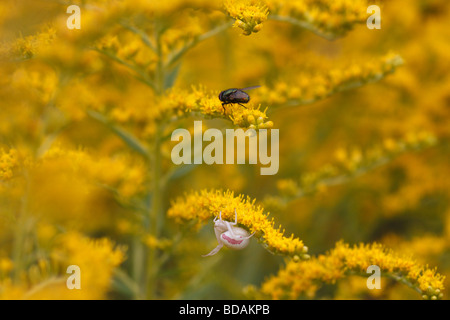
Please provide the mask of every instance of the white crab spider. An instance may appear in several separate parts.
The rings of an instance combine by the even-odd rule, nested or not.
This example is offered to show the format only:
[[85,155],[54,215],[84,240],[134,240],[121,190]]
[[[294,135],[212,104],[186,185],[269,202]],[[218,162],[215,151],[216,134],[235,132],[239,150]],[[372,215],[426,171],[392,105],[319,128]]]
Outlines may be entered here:
[[220,211],[219,218],[218,220],[216,216],[213,221],[214,221],[214,229],[216,237],[219,245],[206,255],[202,255],[203,257],[215,255],[224,245],[229,248],[236,250],[240,250],[244,248],[249,244],[249,240],[254,234],[249,235],[249,232],[242,228],[234,226],[237,224],[237,213],[235,208],[235,221],[234,223],[227,221],[222,220]]

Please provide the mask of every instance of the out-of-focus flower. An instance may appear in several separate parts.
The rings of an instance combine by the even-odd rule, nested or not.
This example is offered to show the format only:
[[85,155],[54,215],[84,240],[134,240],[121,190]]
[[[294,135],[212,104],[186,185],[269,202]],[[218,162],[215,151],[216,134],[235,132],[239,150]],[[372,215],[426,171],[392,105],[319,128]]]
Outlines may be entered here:
[[[41,259],[29,267],[28,271],[23,273],[21,282],[17,283],[12,282],[10,278],[0,278],[0,298],[5,299],[104,299],[110,287],[114,269],[120,265],[125,259],[124,248],[118,248],[109,240],[105,238],[96,240],[87,238],[78,233],[70,232],[59,237],[48,259]],[[69,265],[77,265],[80,269],[81,290],[68,290],[66,283],[69,274],[65,272]],[[6,269],[10,269],[6,260],[1,260]]]
[[267,4],[271,13],[270,18],[291,23],[312,31],[328,39],[333,39],[343,35],[353,28],[355,24],[362,23],[367,20],[367,8],[370,3],[366,0],[322,0],[318,1],[312,0],[299,1],[279,0],[268,0]]
[[17,150],[13,149],[8,150],[10,151],[5,151],[4,149],[0,149],[0,181],[5,180],[11,179],[13,176],[13,170],[19,163]]
[[288,201],[300,198],[306,195],[327,190],[327,188],[336,185],[340,185],[371,171],[376,168],[391,162],[395,158],[410,151],[419,151],[434,145],[437,143],[435,136],[429,132],[424,131],[408,133],[405,137],[398,139],[386,138],[381,144],[373,146],[364,151],[359,148],[348,149],[340,148],[335,151],[335,161],[329,163],[325,165],[317,171],[303,173],[298,181],[291,178],[277,180],[277,186],[281,197],[269,197],[263,201],[271,207],[279,206],[284,207]]
[[43,30],[35,35],[26,36],[26,37],[21,36],[11,43],[4,43],[0,44],[0,59],[29,59],[36,55],[42,47],[50,45],[56,37],[56,31],[53,27],[48,27]]
[[283,106],[296,106],[304,104],[310,104],[333,94],[353,88],[362,86],[368,83],[378,81],[394,71],[398,67],[403,64],[402,58],[396,54],[390,53],[380,58],[336,68],[319,73],[315,70],[314,75],[307,72],[296,74],[292,81],[287,82],[281,78],[279,81],[274,81],[275,87],[269,85],[263,86],[257,92],[256,98],[266,102],[270,105]]
[[118,193],[125,198],[135,195],[143,190],[143,185],[147,176],[142,163],[133,164],[129,156],[125,155],[119,155],[113,158],[96,158],[91,156],[87,151],[66,149],[59,146],[53,146],[43,157],[42,164],[51,163],[55,166],[60,160],[68,165],[67,170],[71,170],[76,175],[81,176],[88,181],[117,189]]
[[143,239],[143,243],[145,243],[145,245],[151,248],[157,248],[161,250],[163,250],[169,247],[172,243],[172,241],[168,239],[159,239],[151,235],[145,235]]

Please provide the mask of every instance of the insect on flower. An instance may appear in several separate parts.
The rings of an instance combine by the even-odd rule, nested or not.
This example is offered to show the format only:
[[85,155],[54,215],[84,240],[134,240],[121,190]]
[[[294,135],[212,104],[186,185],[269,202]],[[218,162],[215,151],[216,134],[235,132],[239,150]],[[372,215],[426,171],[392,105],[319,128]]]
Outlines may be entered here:
[[249,244],[249,240],[254,234],[249,235],[249,232],[242,228],[234,226],[237,224],[237,213],[235,208],[235,221],[234,223],[227,221],[222,220],[220,211],[219,218],[218,220],[216,216],[214,219],[214,229],[216,237],[219,245],[206,255],[202,255],[203,257],[215,255],[224,245],[230,249],[239,250],[243,249]]
[[244,107],[246,107],[241,103],[248,103],[250,99],[250,96],[243,90],[249,90],[254,89],[260,87],[260,85],[256,85],[258,86],[254,86],[240,89],[235,88],[231,88],[223,91],[219,94],[219,100],[222,101],[222,106],[224,109],[224,113],[225,111],[225,105],[227,104],[231,104],[236,103]]

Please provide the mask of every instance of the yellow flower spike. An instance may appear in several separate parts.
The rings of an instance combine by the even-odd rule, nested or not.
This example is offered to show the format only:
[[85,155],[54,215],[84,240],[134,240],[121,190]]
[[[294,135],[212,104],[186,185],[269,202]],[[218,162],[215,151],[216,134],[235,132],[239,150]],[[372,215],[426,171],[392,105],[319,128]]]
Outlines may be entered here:
[[332,283],[350,274],[365,274],[368,266],[373,265],[380,266],[381,274],[406,284],[420,293],[423,299],[441,299],[444,286],[444,277],[436,272],[436,270],[420,265],[415,261],[407,257],[400,256],[376,243],[370,244],[361,244],[351,247],[346,243],[338,242],[334,248],[325,254],[314,257],[307,261],[298,261],[294,259],[288,262],[286,266],[275,275],[266,280],[262,285],[260,291],[264,296],[274,299],[286,298],[295,299],[304,294],[311,298],[319,288],[319,282]]
[[324,192],[331,186],[342,184],[361,175],[387,163],[403,153],[422,150],[435,144],[436,140],[433,134],[425,132],[409,135],[416,137],[413,141],[411,138],[395,139],[387,138],[382,141],[381,145],[376,145],[366,150],[355,148],[348,150],[344,148],[337,149],[334,153],[334,162],[325,165],[315,172],[307,172],[302,174],[298,182],[290,180],[278,180],[277,185],[280,199],[268,197],[264,201],[268,203],[270,207],[278,208],[277,201],[286,203],[291,200],[300,198],[308,194],[312,194],[318,192]]
[[[125,260],[125,249],[121,247],[116,247],[108,238],[94,239],[87,238],[76,232],[70,232],[59,235],[54,246],[49,254],[49,259],[40,259],[21,274],[20,281],[16,284],[9,283],[10,278],[0,279],[0,299],[42,299],[46,300],[57,299],[102,299],[106,298],[111,285],[114,270]],[[79,267],[81,272],[81,290],[68,290],[66,285],[67,275],[66,270],[69,265],[75,265]]]
[[200,114],[206,117],[223,118],[231,120],[233,124],[242,128],[248,128],[252,125],[257,124],[255,119],[262,118],[258,123],[263,123],[267,117],[266,113],[267,109],[261,112],[259,105],[256,109],[250,106],[245,108],[237,104],[226,105],[224,110],[218,97],[218,93],[209,91],[200,85],[199,87],[193,87],[188,91],[177,88],[172,88],[161,98],[153,109],[159,111],[154,113],[153,121],[163,118],[176,117],[180,117],[190,113]]
[[256,0],[224,0],[224,6],[229,15],[236,20],[233,26],[239,28],[243,30],[243,34],[247,36],[258,32],[262,29],[262,23],[266,21],[269,13],[267,6],[262,1]]
[[56,37],[56,30],[51,27],[47,27],[36,33],[36,34],[24,37],[21,36],[12,42],[2,44],[2,48],[0,48],[0,57],[5,56],[9,58],[29,59],[33,57],[43,48],[50,45]]
[[280,232],[281,226],[277,229],[274,228],[274,220],[268,218],[269,214],[263,214],[264,209],[260,206],[255,205],[256,199],[252,199],[243,195],[235,196],[233,191],[210,190],[202,190],[198,192],[193,192],[179,198],[173,202],[167,213],[168,217],[174,219],[177,223],[182,223],[193,220],[197,222],[196,227],[198,228],[202,225],[210,221],[212,217],[216,217],[222,211],[222,220],[234,221],[236,209],[238,225],[243,227],[251,233],[255,232],[255,236],[267,250],[273,253],[292,256],[297,255],[303,258],[305,254],[303,242],[299,239],[292,236],[288,237],[284,237],[284,230]]
[[276,107],[285,106],[295,106],[312,103],[339,92],[362,86],[370,82],[378,81],[394,71],[399,66],[403,64],[402,57],[390,53],[375,59],[365,60],[354,63],[329,70],[325,69],[321,72],[314,71],[314,73],[307,71],[302,72],[289,79],[277,79],[275,87],[271,90],[267,90],[268,88],[261,89],[259,93],[259,101],[264,101]]
[[101,184],[108,188],[115,189],[122,200],[128,199],[135,195],[139,194],[143,189],[146,175],[142,162],[134,162],[133,158],[127,155],[117,155],[111,158],[103,157],[96,158],[95,156],[90,155],[88,151],[82,150],[74,150],[58,146],[54,146],[45,153],[40,161],[36,163],[38,172],[44,171],[50,169],[50,167],[59,166],[68,173],[72,173],[76,180],[84,181],[85,180],[90,183]]
[[106,291],[110,286],[113,270],[125,260],[125,249],[121,247],[115,247],[113,243],[106,238],[92,240],[77,233],[68,233],[60,236],[59,241],[59,247],[55,250],[59,252],[63,262],[69,262],[80,267],[82,274],[84,286],[82,290],[71,290],[80,292],[74,293],[79,294],[80,298],[91,299],[98,299],[103,298]]
[[366,10],[369,4],[367,0],[325,0],[317,1],[313,0],[297,1],[271,0],[267,0],[267,4],[270,9],[271,15],[273,19],[293,24],[309,30],[320,36],[330,39],[334,39],[344,35],[356,24],[363,23],[367,20]]

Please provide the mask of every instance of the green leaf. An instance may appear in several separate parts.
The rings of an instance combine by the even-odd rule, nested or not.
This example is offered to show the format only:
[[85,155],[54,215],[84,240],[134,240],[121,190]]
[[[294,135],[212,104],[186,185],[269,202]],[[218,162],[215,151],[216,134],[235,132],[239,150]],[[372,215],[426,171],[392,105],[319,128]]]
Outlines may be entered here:
[[174,84],[179,72],[181,65],[181,63],[178,63],[173,69],[167,73],[166,73],[164,81],[164,88],[167,89],[171,88]]

